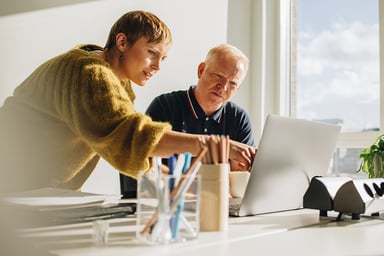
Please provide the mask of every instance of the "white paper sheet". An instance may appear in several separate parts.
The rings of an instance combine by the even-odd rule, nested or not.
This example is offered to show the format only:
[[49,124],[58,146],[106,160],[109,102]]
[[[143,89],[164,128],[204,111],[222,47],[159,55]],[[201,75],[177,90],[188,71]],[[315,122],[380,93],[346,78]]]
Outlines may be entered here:
[[3,198],[5,201],[16,204],[22,205],[42,207],[49,207],[72,206],[80,206],[88,204],[105,203],[110,203],[115,202],[121,198],[121,195],[114,195],[96,194],[64,189],[51,188],[47,187],[49,188],[44,188],[22,192],[9,197]]

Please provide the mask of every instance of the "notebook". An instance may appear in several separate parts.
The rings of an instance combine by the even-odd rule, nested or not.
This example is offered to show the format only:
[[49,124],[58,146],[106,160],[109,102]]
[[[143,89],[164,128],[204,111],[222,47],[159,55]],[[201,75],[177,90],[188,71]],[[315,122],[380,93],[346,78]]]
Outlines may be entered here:
[[328,172],[330,164],[336,145],[337,140],[341,127],[335,124],[284,117],[276,115],[268,115],[265,122],[263,133],[259,142],[257,153],[254,160],[250,177],[243,198],[230,198],[229,213],[232,216],[244,216],[299,209],[303,207],[303,197],[313,176],[325,176]]

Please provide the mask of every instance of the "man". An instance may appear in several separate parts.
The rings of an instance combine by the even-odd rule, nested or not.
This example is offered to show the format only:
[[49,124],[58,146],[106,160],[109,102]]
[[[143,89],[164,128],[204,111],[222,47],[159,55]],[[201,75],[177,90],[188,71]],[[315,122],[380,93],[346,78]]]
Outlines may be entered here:
[[[198,81],[196,86],[192,86],[187,90],[177,91],[160,95],[153,100],[146,112],[153,120],[167,122],[171,123],[173,130],[189,133],[200,134],[210,134],[229,135],[230,139],[249,145],[254,146],[254,141],[251,123],[249,116],[244,109],[230,101],[239,89],[241,84],[245,77],[248,69],[248,59],[240,50],[233,46],[228,44],[221,44],[211,49],[208,53],[204,62],[200,63],[197,71]],[[250,166],[244,166],[239,163],[235,163],[231,160],[231,170],[249,170]]]

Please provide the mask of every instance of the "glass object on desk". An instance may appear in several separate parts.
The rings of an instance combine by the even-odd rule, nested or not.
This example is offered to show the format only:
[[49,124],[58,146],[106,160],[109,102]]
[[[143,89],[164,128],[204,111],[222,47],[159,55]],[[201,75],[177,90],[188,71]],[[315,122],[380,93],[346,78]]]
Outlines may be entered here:
[[137,195],[138,199],[137,208],[137,238],[144,243],[153,244],[166,244],[189,241],[198,237],[200,221],[200,195],[201,185],[200,176],[192,175],[183,175],[179,177],[172,175],[162,175],[159,177],[152,177],[144,174],[140,174],[138,180],[138,186]]
[[92,239],[94,244],[98,246],[102,246],[107,244],[108,243],[109,231],[109,222],[106,220],[96,220],[95,222],[94,220],[92,224],[93,228]]

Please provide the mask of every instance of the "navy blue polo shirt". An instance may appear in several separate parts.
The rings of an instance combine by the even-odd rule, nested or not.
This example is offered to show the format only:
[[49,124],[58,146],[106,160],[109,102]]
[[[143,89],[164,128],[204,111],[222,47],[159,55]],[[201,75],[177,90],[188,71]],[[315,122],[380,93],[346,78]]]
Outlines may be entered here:
[[229,135],[230,139],[241,142],[255,147],[252,126],[249,116],[245,110],[233,102],[228,102],[210,116],[206,115],[196,100],[193,90],[195,86],[191,86],[188,90],[175,91],[155,97],[145,112],[155,121],[169,122],[172,126],[172,130],[176,131],[195,134],[220,135]]

